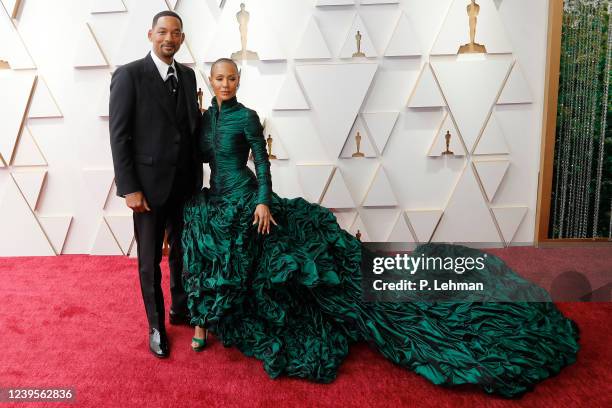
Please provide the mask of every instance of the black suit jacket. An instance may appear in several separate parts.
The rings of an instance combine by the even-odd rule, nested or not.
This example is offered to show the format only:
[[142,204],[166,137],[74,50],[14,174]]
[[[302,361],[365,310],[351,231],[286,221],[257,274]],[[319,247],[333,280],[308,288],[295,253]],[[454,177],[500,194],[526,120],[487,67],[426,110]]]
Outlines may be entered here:
[[[190,194],[201,190],[203,178],[201,160],[197,152],[197,141],[203,117],[198,107],[195,74],[192,69],[177,62],[175,64],[179,80],[179,97],[185,98],[183,106],[187,111],[188,124],[178,122],[172,99],[149,53],[146,57],[117,68],[112,77],[110,88],[109,125],[111,146],[117,190],[117,195],[121,196],[141,190],[150,205],[162,205],[169,197],[178,165],[188,166],[187,180],[179,180],[189,186]],[[189,153],[189,163],[178,163],[181,137],[188,137]]]

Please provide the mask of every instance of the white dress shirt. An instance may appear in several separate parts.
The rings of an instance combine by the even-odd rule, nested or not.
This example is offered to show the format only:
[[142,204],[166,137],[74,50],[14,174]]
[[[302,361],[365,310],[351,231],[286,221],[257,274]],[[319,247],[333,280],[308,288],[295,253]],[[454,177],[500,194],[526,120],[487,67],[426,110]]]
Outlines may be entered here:
[[175,62],[173,58],[172,64],[168,64],[163,61],[157,56],[153,50],[151,50],[150,55],[151,53],[151,57],[157,68],[163,81],[165,82],[168,77],[168,69],[171,65],[173,68],[175,73],[174,75],[178,83],[178,77]]

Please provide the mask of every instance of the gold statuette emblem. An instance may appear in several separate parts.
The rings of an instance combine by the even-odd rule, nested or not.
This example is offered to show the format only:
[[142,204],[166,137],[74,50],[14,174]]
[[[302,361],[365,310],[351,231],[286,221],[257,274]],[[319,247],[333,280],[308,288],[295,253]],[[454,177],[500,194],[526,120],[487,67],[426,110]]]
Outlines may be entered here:
[[357,51],[351,55],[353,56],[351,57],[366,57],[366,56],[361,50],[361,42],[362,36],[359,30],[356,34],[355,36],[357,48]]
[[269,134],[266,140],[268,156],[270,160],[278,159],[277,158],[273,153],[272,155],[272,147],[273,139]]
[[254,60],[258,59],[257,53],[247,49],[247,43],[248,25],[250,18],[250,14],[245,8],[245,4],[241,2],[240,7],[240,11],[236,14],[236,18],[238,22],[241,40],[241,50],[236,52],[232,53],[231,58],[237,61],[246,60]]
[[355,137],[356,145],[356,152],[352,154],[352,157],[365,157],[364,153],[360,152],[361,136],[358,130]]
[[480,5],[477,4],[475,0],[471,0],[471,3],[467,7],[467,11],[469,18],[470,43],[459,46],[458,54],[473,53],[486,53],[486,49],[484,45],[476,43],[475,40],[477,21],[477,17],[479,13],[480,9]]
[[451,135],[449,131],[447,130],[446,135],[445,133],[446,150],[441,153],[443,155],[454,155],[454,152],[453,152],[449,150]]

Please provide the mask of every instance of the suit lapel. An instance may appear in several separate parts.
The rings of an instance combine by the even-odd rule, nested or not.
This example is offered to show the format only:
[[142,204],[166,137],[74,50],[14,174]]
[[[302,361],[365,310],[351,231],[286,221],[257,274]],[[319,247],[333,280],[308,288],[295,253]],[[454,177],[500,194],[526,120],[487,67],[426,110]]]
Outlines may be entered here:
[[177,71],[178,71],[180,80],[179,81],[179,86],[181,87],[181,91],[183,99],[189,120],[190,129],[192,134],[194,132],[195,128],[196,121],[193,115],[193,111],[192,107],[195,102],[195,84],[191,84],[190,76],[186,73],[187,69],[180,63],[176,62]]
[[158,102],[171,121],[175,123],[175,113],[173,112],[174,108],[173,104],[171,100],[171,96],[168,92],[168,90],[161,77],[158,70],[149,53],[145,58],[145,71],[150,88],[153,92],[154,99]]

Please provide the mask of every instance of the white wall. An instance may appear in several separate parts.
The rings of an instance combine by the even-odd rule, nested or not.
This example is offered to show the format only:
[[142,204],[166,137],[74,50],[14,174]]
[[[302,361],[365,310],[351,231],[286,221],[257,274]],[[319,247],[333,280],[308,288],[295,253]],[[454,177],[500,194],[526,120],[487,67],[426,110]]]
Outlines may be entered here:
[[[342,225],[353,232],[360,228],[366,241],[467,241],[509,244],[532,243],[535,221],[545,63],[548,1],[542,0],[481,0],[476,40],[487,47],[488,55],[451,55],[468,40],[467,0],[388,0],[375,5],[317,6],[318,0],[245,0],[250,15],[248,48],[258,53],[261,60],[243,64],[239,100],[258,111],[275,140],[274,151],[282,160],[272,161],[274,191],[285,197],[301,196],[330,205],[348,207],[337,212]],[[114,67],[147,54],[146,30],[154,13],[167,7],[165,0],[24,0],[13,23],[0,7],[4,44],[0,45],[0,59],[19,69],[0,70],[0,154],[5,162],[0,161],[0,256],[64,253],[120,254],[129,252],[132,239],[130,213],[114,194],[106,108],[110,75]],[[188,44],[178,61],[195,62],[203,89],[211,60],[240,49],[236,16],[240,0],[227,0],[221,9],[217,0],[168,0],[183,17]],[[454,157],[439,156],[446,127],[452,128]],[[350,158],[357,129],[362,135],[362,150],[374,157]],[[369,58],[353,58],[355,29],[362,31],[362,46]],[[384,56],[402,12],[406,16],[392,47],[399,56]],[[320,30],[324,43],[313,33],[303,40],[303,33],[313,18]],[[295,59],[303,45],[321,59]],[[91,13],[116,6],[127,8],[124,12]],[[491,111],[496,121],[479,137]],[[278,100],[287,77],[293,86]],[[38,79],[33,96],[28,100],[34,74]],[[281,107],[311,109],[274,110],[282,102]],[[379,151],[392,125],[385,149]],[[460,155],[462,139],[468,154]],[[448,123],[440,128],[448,110]]]

